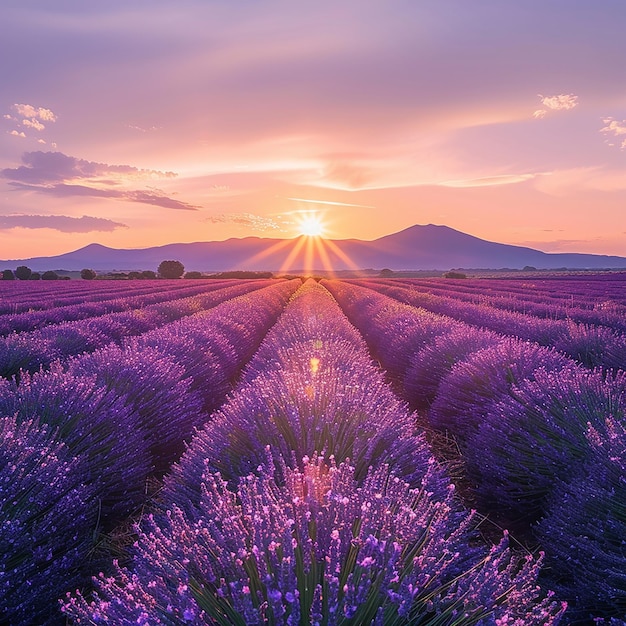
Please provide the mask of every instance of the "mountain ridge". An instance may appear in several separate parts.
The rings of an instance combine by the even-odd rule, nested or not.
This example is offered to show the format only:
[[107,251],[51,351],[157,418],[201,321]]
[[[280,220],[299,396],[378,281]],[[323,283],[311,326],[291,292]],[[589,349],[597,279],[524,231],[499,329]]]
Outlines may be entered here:
[[540,269],[626,269],[626,257],[580,253],[547,253],[527,247],[488,241],[444,225],[415,225],[373,240],[346,239],[328,240],[301,236],[291,239],[274,239],[251,236],[217,241],[167,244],[145,248],[118,249],[96,243],[56,256],[0,261],[3,266],[27,265],[34,271],[53,269],[73,271],[88,267],[100,271],[122,271],[156,269],[162,260],[180,260],[187,270],[214,272],[234,270],[265,271],[310,271],[331,269],[338,271],[372,268],[387,268],[395,271],[467,269],[519,269],[530,266]]

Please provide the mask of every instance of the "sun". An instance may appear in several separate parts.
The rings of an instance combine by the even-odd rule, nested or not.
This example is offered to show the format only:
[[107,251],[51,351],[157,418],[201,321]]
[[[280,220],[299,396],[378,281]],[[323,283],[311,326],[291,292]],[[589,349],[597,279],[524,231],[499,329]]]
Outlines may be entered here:
[[318,214],[312,213],[302,217],[298,223],[299,234],[311,237],[322,237],[325,232],[325,228]]

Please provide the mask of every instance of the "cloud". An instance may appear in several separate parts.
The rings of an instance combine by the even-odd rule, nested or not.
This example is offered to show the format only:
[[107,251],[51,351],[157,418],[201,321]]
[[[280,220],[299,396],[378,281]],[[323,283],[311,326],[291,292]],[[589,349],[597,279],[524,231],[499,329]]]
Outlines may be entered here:
[[592,239],[559,239],[544,241],[535,241],[537,240],[519,242],[517,245],[521,245],[529,247],[549,253],[583,253],[586,249],[593,253],[597,247],[597,242],[602,239],[598,237]]
[[146,204],[171,209],[195,211],[202,207],[171,198],[161,192],[149,190],[122,190],[107,188],[100,188],[83,185],[59,183],[51,185],[41,185],[24,183],[12,180],[9,184],[15,189],[35,192],[55,197],[92,197],[113,199]]
[[49,152],[36,151],[23,153],[22,163],[20,167],[0,169],[0,178],[6,178],[14,189],[26,190],[57,197],[93,197],[108,198],[152,205],[170,209],[187,210],[199,210],[199,206],[171,198],[162,191],[152,188],[141,190],[123,188],[125,184],[141,179],[172,178],[177,175],[173,172],[141,169],[128,165],[114,165],[89,161],[66,155],[60,152]]
[[539,95],[544,106],[552,110],[570,110],[574,108],[578,105],[578,96],[571,94],[559,94],[561,95],[545,96]]
[[[613,135],[615,137],[621,137],[626,135],[626,120],[618,121],[614,119],[609,117],[610,118],[604,118],[602,122],[606,125],[600,130],[601,133]],[[626,149],[626,138],[624,138],[620,144],[621,149]],[[615,145],[610,143],[609,145]]]
[[602,121],[607,125],[601,129],[601,132],[611,132],[617,136],[622,135],[626,135],[626,119],[620,122],[615,120],[611,118],[606,118]]
[[127,200],[134,202],[143,203],[170,209],[189,210],[197,210],[202,207],[176,200],[163,194],[163,192],[153,191],[131,191],[123,193],[122,197]]
[[26,137],[26,134],[23,132],[15,130],[11,130],[13,131],[8,131],[8,134],[19,137],[24,138]]
[[271,230],[283,231],[284,230],[281,224],[273,219],[262,216],[249,213],[234,213],[232,214],[221,214],[209,216],[204,221],[215,223],[234,223],[246,226],[260,231]]
[[538,95],[544,108],[536,110],[533,114],[533,117],[537,119],[541,119],[545,117],[549,111],[558,111],[571,110],[578,106],[578,96],[573,94],[563,94],[548,96]]
[[56,122],[57,116],[49,109],[34,106],[27,104],[15,104],[10,108],[16,112],[18,116],[31,119],[38,119],[50,122]]
[[45,125],[37,120],[25,119],[22,121],[22,125],[28,128],[31,128],[35,130],[40,131],[45,129]]
[[141,169],[128,165],[113,165],[89,161],[69,156],[59,152],[48,152],[36,151],[25,153],[22,158],[24,165],[14,168],[7,168],[0,170],[0,178],[6,178],[14,189],[26,190],[57,197],[93,197],[108,198],[152,205],[170,209],[185,210],[199,210],[199,206],[171,198],[160,190],[151,188],[142,190],[122,188],[124,184],[141,179],[172,178],[177,175],[173,172]]
[[0,176],[15,181],[34,184],[43,184],[81,180],[89,180],[95,182],[105,182],[103,178],[127,180],[128,179],[175,178],[176,173],[141,169],[128,165],[112,165],[79,159],[59,152],[51,152],[35,151],[23,153],[22,159],[23,165],[16,168],[7,168],[0,170]]
[[375,206],[371,205],[356,204],[340,202],[320,200],[310,199],[296,198],[289,197],[285,199],[293,201],[308,203],[317,204],[339,206],[356,207],[367,208],[376,208]]
[[129,227],[125,224],[102,218],[83,216],[79,218],[57,215],[33,215],[22,214],[18,215],[0,216],[0,230],[8,230],[17,228],[34,229],[51,229],[67,233],[85,233],[97,231],[102,232],[110,232],[119,228],[127,228]]
[[56,114],[48,108],[38,107],[28,104],[13,104],[10,109],[17,115],[8,114],[4,114],[4,119],[17,123],[24,127],[40,132],[46,129],[46,125],[42,122],[51,123],[56,122],[57,118]]
[[514,184],[527,181],[535,178],[537,174],[516,174],[498,175],[494,176],[469,179],[446,181],[438,184],[442,186],[458,188],[474,187],[495,186]]
[[159,126],[142,127],[138,125],[132,124],[126,124],[129,129],[137,131],[143,133],[153,132],[161,129],[161,127]]

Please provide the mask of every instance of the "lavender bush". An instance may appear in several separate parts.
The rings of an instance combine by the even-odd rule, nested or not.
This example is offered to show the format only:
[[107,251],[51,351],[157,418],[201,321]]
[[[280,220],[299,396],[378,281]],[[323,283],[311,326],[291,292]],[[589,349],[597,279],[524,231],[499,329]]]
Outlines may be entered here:
[[32,375],[24,374],[19,385],[5,381],[0,386],[0,414],[17,416],[18,422],[33,419],[54,429],[57,438],[65,443],[72,454],[86,458],[87,462],[82,468],[82,480],[91,485],[97,485],[101,504],[101,521],[105,526],[131,512],[144,498],[145,480],[151,469],[151,459],[147,434],[143,429],[138,416],[122,398],[98,385],[94,377],[79,377],[68,374],[56,363],[49,372],[42,372]]
[[554,343],[555,348],[564,352],[590,368],[601,366],[608,369],[626,369],[626,336],[609,328],[590,325],[569,323],[567,332]]
[[564,609],[549,597],[543,599],[536,581],[538,563],[529,558],[523,563],[513,558],[504,541],[487,552],[470,547],[472,515],[459,519],[449,499],[437,502],[424,490],[412,490],[381,466],[361,481],[354,480],[354,469],[347,464],[336,465],[321,458],[303,460],[303,470],[284,468],[285,485],[276,484],[272,465],[241,479],[237,491],[230,491],[220,476],[207,471],[202,477],[201,517],[192,522],[175,506],[164,519],[147,518],[139,533],[132,570],[117,568],[117,577],[100,576],[95,582],[98,592],[90,602],[79,593],[66,598],[62,610],[77,624],[97,623],[134,624],[316,624],[391,625],[410,624],[451,625],[494,624],[524,626],[557,624]]
[[[600,313],[595,319],[596,324],[577,323],[569,319],[555,319],[556,313],[545,319],[524,313],[498,309],[488,303],[481,297],[479,302],[459,300],[459,293],[451,293],[447,290],[439,290],[438,295],[413,288],[401,287],[373,281],[360,281],[361,284],[379,291],[409,304],[502,334],[556,348],[589,367],[623,368],[626,363],[626,337],[623,333],[601,325],[607,317]],[[616,328],[622,329],[622,324],[615,324]]]
[[[165,482],[164,492],[179,502],[183,499],[193,504],[199,499],[198,486],[204,459],[231,480],[255,469],[265,459],[265,445],[270,444],[277,455],[281,455],[293,465],[299,457],[319,451],[334,455],[337,460],[354,459],[358,477],[364,477],[372,464],[387,463],[393,472],[417,487],[428,475],[428,489],[440,492],[442,478],[422,436],[415,434],[412,417],[384,385],[381,375],[363,356],[344,346],[343,350],[334,352],[335,361],[321,351],[297,355],[292,361],[291,371],[276,370],[256,377],[251,383],[239,388],[199,433]],[[319,369],[315,372],[299,373],[297,367],[310,368],[312,358]]]
[[462,446],[483,420],[485,407],[497,399],[509,394],[513,385],[521,383],[524,379],[532,379],[536,370],[543,369],[557,371],[576,367],[573,361],[552,349],[511,338],[506,338],[494,346],[475,352],[466,360],[455,365],[447,376],[443,378],[439,386],[437,395],[429,411],[429,419],[434,428],[447,431],[454,435]]
[[125,398],[126,402],[139,417],[142,429],[147,433],[154,470],[160,475],[183,453],[183,442],[190,438],[194,427],[200,425],[204,420],[201,397],[191,389],[192,380],[186,376],[184,368],[176,362],[172,356],[151,348],[123,349],[114,345],[71,360],[67,365],[67,372],[75,377],[91,379],[117,396]]
[[425,310],[399,303],[391,298],[366,288],[336,280],[332,281],[325,280],[321,283],[332,293],[349,319],[359,329],[375,357],[379,360],[390,376],[391,380],[401,383],[413,355],[436,337],[449,331],[456,325],[451,319],[433,314]]
[[[130,340],[126,344],[129,350],[140,350],[146,347],[153,348],[171,357],[184,368],[186,376],[192,380],[190,389],[202,396],[204,418],[220,405],[233,384],[242,367],[258,347],[264,335],[280,314],[289,296],[293,294],[299,281],[285,281],[264,289],[224,302],[210,311],[203,312]],[[247,325],[240,324],[242,319],[250,320]]]
[[83,566],[91,546],[92,532],[96,526],[95,487],[83,483],[84,459],[72,456],[65,444],[55,441],[53,430],[35,420],[27,419],[19,423],[15,417],[0,417],[0,623],[15,625],[54,623],[50,608],[61,595],[81,582],[84,576]]
[[592,453],[586,461],[578,466],[578,473],[568,481],[559,481],[546,516],[537,527],[537,535],[546,552],[550,567],[549,574],[551,580],[565,597],[569,598],[574,606],[573,616],[587,617],[593,612],[601,612],[617,621],[626,619],[626,554],[624,549],[626,534],[626,429],[622,404],[622,412],[607,416],[603,424],[589,427],[587,434]]
[[617,419],[623,421],[626,417],[626,374],[621,372],[614,376],[605,376],[599,369],[593,372],[581,368],[556,371],[535,370],[532,380],[526,380],[511,390],[511,394],[487,407],[475,435],[471,436],[464,455],[468,472],[478,486],[477,491],[487,510],[505,511],[513,519],[534,522],[544,513],[546,505],[553,502],[552,492],[558,482],[569,482],[589,458],[591,451],[587,435],[588,427],[603,428],[606,419]]
[[473,353],[496,344],[502,339],[495,333],[459,323],[443,334],[439,335],[412,356],[408,367],[404,375],[403,390],[403,396],[413,408],[424,409],[429,407],[435,399],[441,380],[448,374],[455,364],[464,361]]

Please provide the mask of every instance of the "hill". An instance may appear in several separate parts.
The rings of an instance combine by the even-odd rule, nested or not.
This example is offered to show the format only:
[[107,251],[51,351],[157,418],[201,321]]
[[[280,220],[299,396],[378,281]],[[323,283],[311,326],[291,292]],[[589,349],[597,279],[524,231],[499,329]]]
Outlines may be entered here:
[[186,269],[211,272],[242,270],[295,272],[327,269],[342,270],[369,268],[400,270],[448,270],[452,268],[515,269],[532,266],[538,269],[610,269],[626,268],[626,257],[570,253],[546,253],[530,248],[487,241],[445,226],[428,224],[412,226],[399,232],[370,241],[353,239],[339,240],[320,240],[303,236],[293,239],[277,239],[250,237],[211,242],[177,243],[142,249],[116,249],[93,243],[80,249],[57,256],[0,261],[0,268],[13,268],[23,263],[36,271],[49,269],[78,270],[87,267],[102,271],[121,271],[155,269],[162,260],[172,259],[181,261]]

